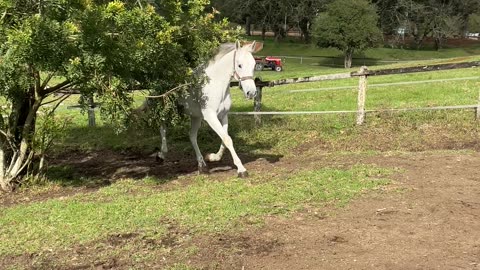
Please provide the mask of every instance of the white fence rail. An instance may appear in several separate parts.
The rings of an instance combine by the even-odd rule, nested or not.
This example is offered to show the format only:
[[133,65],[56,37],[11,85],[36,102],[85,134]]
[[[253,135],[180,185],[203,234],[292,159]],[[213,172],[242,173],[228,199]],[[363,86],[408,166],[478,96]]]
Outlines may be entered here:
[[[476,109],[475,115],[477,120],[480,120],[480,92],[479,90],[478,104],[472,105],[444,106],[412,108],[398,108],[375,110],[368,110],[365,106],[367,96],[368,80],[368,76],[374,76],[400,74],[466,68],[475,68],[480,66],[480,62],[462,62],[464,63],[445,64],[404,68],[369,71],[366,67],[362,67],[359,72],[337,74],[278,80],[276,81],[266,82],[256,79],[258,94],[255,99],[253,112],[229,112],[233,115],[254,115],[256,124],[261,123],[260,115],[306,115],[311,114],[340,114],[357,113],[357,125],[362,125],[365,121],[366,113],[373,112],[395,112],[418,111],[447,110],[470,109]],[[357,110],[345,111],[295,111],[273,112],[261,112],[262,96],[262,89],[265,87],[271,87],[276,85],[295,84],[309,82],[313,82],[351,78],[352,77],[359,77],[358,95],[357,104]],[[437,82],[441,82],[473,80],[479,80],[480,76],[469,77],[446,79],[431,80],[377,84],[369,86],[374,87],[398,85],[408,85]],[[331,90],[352,89],[352,86],[344,86],[340,87],[290,90],[291,93]],[[231,86],[238,85],[238,83],[232,83]]]

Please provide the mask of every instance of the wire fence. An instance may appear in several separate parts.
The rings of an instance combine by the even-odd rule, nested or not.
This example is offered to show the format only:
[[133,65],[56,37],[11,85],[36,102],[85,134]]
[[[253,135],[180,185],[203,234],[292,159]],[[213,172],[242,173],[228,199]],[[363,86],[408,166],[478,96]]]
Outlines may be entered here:
[[[368,85],[366,80],[370,76],[376,76],[422,72],[457,69],[464,68],[475,68],[480,66],[480,62],[462,62],[464,63],[445,64],[426,66],[379,70],[369,71],[366,66],[361,67],[359,72],[325,75],[300,78],[285,79],[268,82],[261,81],[257,77],[256,82],[258,94],[254,100],[254,112],[229,112],[233,115],[254,115],[256,124],[261,123],[261,115],[297,115],[330,114],[357,114],[357,125],[361,125],[365,122],[366,113],[379,112],[397,112],[420,111],[448,110],[471,109],[476,109],[475,118],[480,121],[480,90],[478,98],[477,104],[467,105],[439,106],[410,108],[396,108],[372,110],[373,109],[366,109],[365,105],[367,97],[367,87],[383,87],[405,85],[409,85],[458,81],[479,80],[480,76],[465,77],[459,78],[412,81],[388,83],[384,83]],[[348,79],[346,78],[359,77],[357,105],[357,110],[329,111],[301,111],[265,112],[261,111],[262,99],[262,89],[265,87],[272,87],[276,85],[283,85],[332,80]],[[341,86],[339,87],[332,87],[290,90],[284,91],[287,93],[298,93],[332,90],[341,90],[354,89],[356,86]]]

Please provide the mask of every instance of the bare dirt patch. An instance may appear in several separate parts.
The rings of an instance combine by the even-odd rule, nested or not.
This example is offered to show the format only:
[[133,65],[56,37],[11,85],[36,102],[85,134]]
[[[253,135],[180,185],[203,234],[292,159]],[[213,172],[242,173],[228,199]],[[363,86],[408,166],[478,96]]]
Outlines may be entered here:
[[[82,193],[94,192],[100,188],[111,184],[118,180],[127,178],[140,180],[146,177],[151,177],[159,181],[158,189],[167,189],[189,184],[191,180],[188,176],[198,175],[197,163],[193,154],[171,153],[165,163],[160,163],[148,153],[132,152],[118,152],[110,150],[84,152],[80,151],[70,151],[50,158],[50,171],[59,170],[57,165],[67,169],[54,179],[56,186],[35,190],[19,190],[11,194],[0,193],[0,207],[7,207],[22,203],[28,203],[42,201],[50,199],[66,197]],[[209,164],[210,174],[217,179],[226,179],[236,175],[236,170],[230,156],[226,154],[222,161]],[[250,165],[253,171],[264,166],[271,168],[283,157],[278,155],[239,155],[243,162]]]
[[[330,210],[321,216],[313,210],[295,214],[292,218],[270,217],[263,228],[245,232],[239,236],[231,237],[241,242],[235,245],[246,248],[217,257],[215,268],[220,269],[480,269],[480,177],[477,172],[480,167],[480,154],[428,153],[411,153],[403,155],[367,157],[360,162],[400,168],[402,172],[396,175],[395,190],[371,193],[353,202],[347,207],[343,209]],[[193,265],[207,269],[212,268],[211,260],[214,254],[222,254],[225,248],[211,248],[219,240],[212,239],[202,252],[190,261]],[[261,248],[267,243],[276,243],[268,249]],[[265,252],[250,252],[259,249]]]
[[[242,231],[209,235],[194,235],[172,223],[166,235],[160,238],[153,238],[138,232],[110,236],[96,243],[75,246],[67,250],[0,258],[0,266],[17,266],[21,269],[128,269],[135,267],[150,269],[160,269],[179,262],[200,269],[480,269],[480,162],[480,152],[443,151],[363,155],[318,155],[312,145],[312,149],[298,149],[303,154],[273,161],[263,157],[251,158],[246,165],[254,173],[273,173],[280,168],[284,171],[327,166],[346,167],[359,163],[399,169],[393,177],[395,182],[386,188],[368,193],[343,208],[306,209],[289,217],[269,216],[262,227],[248,226]],[[117,171],[137,173],[134,164],[140,167],[152,166],[148,173],[154,172],[176,179],[181,172],[168,170],[178,166],[188,170],[187,174],[196,172],[191,159],[173,161],[163,165],[155,165],[153,160],[134,155],[121,158],[119,154],[107,153],[107,157],[83,157],[89,166],[81,162],[80,158],[62,159],[69,164],[80,162],[84,167],[76,167],[94,177],[101,176],[114,180]],[[213,179],[223,179],[236,174],[233,169],[213,173]],[[211,167],[231,166],[228,159],[223,163]],[[53,192],[51,197],[70,195]],[[44,194],[39,200],[49,198]],[[112,167],[110,159],[117,165]],[[78,187],[82,190],[89,190],[84,187]]]

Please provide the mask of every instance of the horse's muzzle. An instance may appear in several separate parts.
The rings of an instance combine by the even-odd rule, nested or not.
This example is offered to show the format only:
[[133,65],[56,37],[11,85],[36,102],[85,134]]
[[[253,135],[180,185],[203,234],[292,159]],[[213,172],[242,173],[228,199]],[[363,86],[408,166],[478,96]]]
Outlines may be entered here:
[[246,98],[248,99],[252,99],[256,97],[257,92],[255,91],[247,91],[245,94]]

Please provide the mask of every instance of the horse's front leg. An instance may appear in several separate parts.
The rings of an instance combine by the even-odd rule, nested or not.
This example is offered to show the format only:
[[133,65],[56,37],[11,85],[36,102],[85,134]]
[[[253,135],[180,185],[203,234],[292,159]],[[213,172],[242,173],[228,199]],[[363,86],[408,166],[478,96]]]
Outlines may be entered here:
[[[224,143],[222,142],[219,149],[217,153],[212,153],[208,154],[205,156],[205,160],[211,162],[216,162],[221,160],[223,156],[225,149],[226,148]],[[220,119],[220,121],[225,132],[228,133],[228,115],[226,115]]]
[[204,118],[210,126],[217,134],[221,139],[226,148],[228,148],[232,156],[235,166],[236,164],[238,176],[242,178],[249,176],[245,167],[244,167],[235,150],[233,146],[233,142],[227,131],[226,131],[217,117],[216,113],[212,112],[204,112]]
[[192,115],[191,120],[191,125],[190,136],[190,140],[194,149],[196,157],[198,164],[198,168],[200,173],[208,173],[208,168],[205,162],[198,146],[197,139],[198,131],[201,125],[202,118],[198,117],[193,117]]
[[166,127],[162,124],[160,127],[161,146],[161,147],[160,151],[159,152],[157,147],[156,149],[156,160],[161,163],[162,163],[165,161],[168,150],[166,135]]

